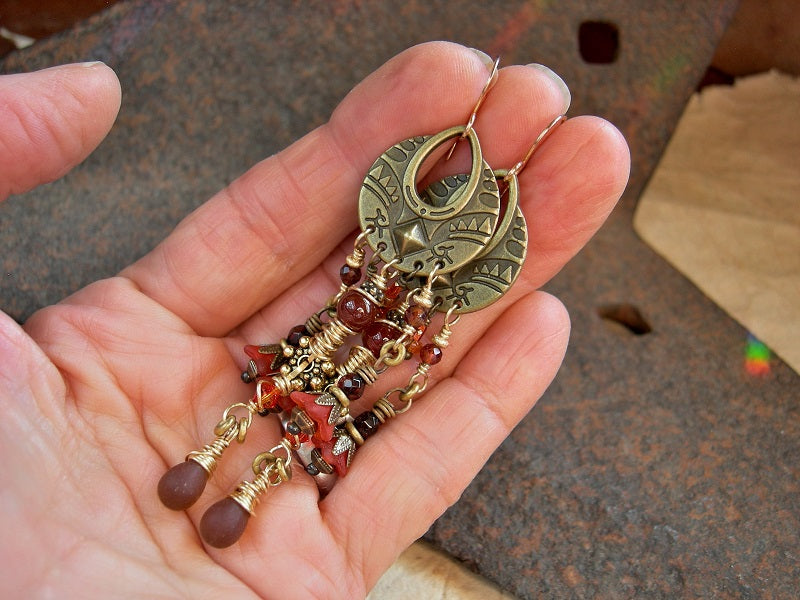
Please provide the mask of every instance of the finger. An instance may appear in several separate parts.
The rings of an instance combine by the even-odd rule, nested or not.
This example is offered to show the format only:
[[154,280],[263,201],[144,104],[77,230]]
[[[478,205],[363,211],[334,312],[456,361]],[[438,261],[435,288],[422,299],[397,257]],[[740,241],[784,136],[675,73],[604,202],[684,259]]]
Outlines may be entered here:
[[[411,136],[435,132],[465,121],[490,72],[479,57],[467,49],[450,43],[430,43],[405,51],[357,86],[332,115],[331,121],[274,157],[263,161],[183,222],[164,244],[122,274],[133,279],[146,293],[183,318],[195,330],[205,335],[223,335],[312,269],[356,226],[358,190],[370,165],[388,147]],[[539,72],[521,67],[501,76],[517,81],[517,85],[498,86],[503,96],[492,103],[523,115],[530,130],[543,125],[565,105],[560,87]],[[484,127],[480,140],[486,148],[505,145],[507,128]]]
[[[563,357],[569,334],[569,320],[563,305],[552,297],[540,291],[523,298],[507,310],[459,363],[453,374],[420,399],[409,412],[382,426],[381,431],[358,451],[349,473],[319,505],[334,536],[348,540],[351,559],[365,568],[365,579],[372,583],[402,550],[426,531],[432,521],[456,500],[490,455],[541,395],[554,377]],[[353,528],[353,514],[358,514],[359,527]]]
[[21,193],[41,184],[57,179],[83,160],[96,147],[109,131],[119,110],[121,94],[118,80],[112,69],[101,63],[87,63],[60,66],[31,73],[0,76],[0,201],[11,194]]
[[580,116],[569,120],[557,129],[537,151],[520,177],[519,182],[523,194],[522,207],[526,217],[528,232],[528,253],[521,280],[528,290],[540,287],[556,274],[590,239],[606,219],[627,185],[630,167],[630,153],[624,137],[612,124],[598,117]]

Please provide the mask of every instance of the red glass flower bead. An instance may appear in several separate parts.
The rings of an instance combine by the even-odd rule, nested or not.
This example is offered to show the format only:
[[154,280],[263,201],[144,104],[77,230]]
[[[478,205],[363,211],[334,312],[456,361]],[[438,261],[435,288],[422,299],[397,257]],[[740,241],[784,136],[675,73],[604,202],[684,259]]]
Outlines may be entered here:
[[345,434],[341,436],[336,436],[329,441],[318,444],[317,447],[324,461],[334,469],[339,476],[345,476],[350,465],[348,465],[355,448],[355,444],[349,436]]
[[397,340],[402,333],[396,326],[384,321],[377,321],[367,326],[362,335],[362,341],[365,347],[377,358],[380,354],[382,348],[385,343],[389,341]]
[[[326,441],[330,440],[333,435],[334,425],[329,422],[332,410],[335,408],[334,403],[322,404],[316,402],[323,396],[313,394],[309,394],[302,392],[293,392],[290,396],[295,405],[301,408],[313,421],[316,426],[316,430],[313,435],[315,440]],[[328,398],[327,393],[324,397]]]
[[243,348],[245,353],[255,366],[255,373],[253,373],[250,364],[247,369],[242,375],[242,379],[247,383],[251,383],[254,379],[267,377],[276,374],[278,371],[276,358],[277,360],[280,350],[280,346],[276,345],[265,345],[261,346],[251,345],[247,345]]
[[441,361],[443,353],[441,349],[434,344],[427,344],[420,350],[420,360],[424,363],[431,365],[435,365]]
[[343,283],[348,286],[355,285],[361,278],[361,272],[360,268],[355,267],[351,267],[345,263],[340,270],[340,278]]
[[347,327],[356,332],[361,332],[374,320],[377,307],[373,301],[363,294],[356,290],[349,290],[342,296],[337,304],[337,317]]

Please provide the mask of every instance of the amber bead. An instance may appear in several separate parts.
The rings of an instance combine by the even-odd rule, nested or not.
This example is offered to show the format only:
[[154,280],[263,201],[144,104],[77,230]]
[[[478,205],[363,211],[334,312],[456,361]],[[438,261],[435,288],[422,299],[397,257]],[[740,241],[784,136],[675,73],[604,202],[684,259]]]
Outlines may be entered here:
[[361,270],[356,267],[351,267],[345,263],[340,270],[340,278],[343,283],[348,286],[351,286],[357,283],[361,278]]
[[395,283],[387,288],[384,293],[386,305],[394,306],[397,304],[400,297],[405,288]]
[[293,346],[298,346],[301,337],[309,336],[309,334],[304,325],[297,325],[290,330],[286,338],[288,343]]
[[217,548],[224,548],[233,544],[242,536],[250,515],[240,504],[231,497],[227,497],[210,506],[202,517],[199,528],[201,536],[206,543]]
[[208,473],[200,464],[193,460],[187,460],[174,466],[163,475],[158,484],[158,495],[164,505],[173,510],[185,510],[195,503],[202,493],[208,480]]
[[282,397],[280,389],[269,379],[262,380],[260,398],[257,392],[254,396],[253,400],[258,407],[258,411],[274,411],[278,410],[278,404]]
[[381,423],[377,416],[371,411],[367,411],[362,413],[354,419],[353,424],[364,440],[365,440],[376,432]]
[[398,339],[402,332],[396,327],[386,322],[378,321],[371,324],[367,327],[362,335],[362,340],[365,347],[377,358],[380,354],[382,347],[386,342]]
[[377,307],[372,301],[363,294],[355,290],[348,290],[340,299],[337,305],[337,316],[342,323],[353,331],[360,332],[364,330],[374,320]]
[[434,344],[427,344],[420,351],[420,358],[422,362],[431,365],[435,365],[441,361],[443,352],[439,347]]
[[404,312],[404,318],[407,323],[416,329],[423,327],[427,324],[428,313],[424,308],[418,305],[412,305]]
[[362,376],[356,373],[348,373],[339,378],[337,383],[338,387],[344,391],[346,397],[350,400],[358,400],[363,394],[367,385]]

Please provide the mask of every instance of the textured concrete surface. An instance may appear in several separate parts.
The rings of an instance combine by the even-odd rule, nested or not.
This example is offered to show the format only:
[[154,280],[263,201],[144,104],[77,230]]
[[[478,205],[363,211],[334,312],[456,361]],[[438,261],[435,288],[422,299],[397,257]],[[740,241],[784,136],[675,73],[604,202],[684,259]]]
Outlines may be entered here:
[[[96,278],[109,275],[152,247],[181,217],[253,163],[278,150],[323,121],[351,86],[389,57],[411,44],[432,39],[451,39],[503,56],[504,64],[542,62],[561,73],[573,91],[573,112],[602,114],[620,126],[631,144],[635,165],[629,191],[601,234],[549,285],[569,306],[574,325],[571,347],[561,374],[544,399],[494,456],[463,497],[428,533],[428,539],[520,597],[793,597],[800,574],[797,507],[799,458],[798,377],[779,362],[768,379],[749,379],[742,366],[745,332],[633,235],[630,218],[636,200],[734,8],[734,2],[632,2],[462,2],[455,12],[450,1],[356,3],[215,2],[125,2],[70,32],[5,59],[2,71],[26,70],[66,61],[102,59],[118,70],[125,94],[118,124],[96,154],[64,180],[0,206],[0,254],[3,266],[0,306],[18,319]],[[578,26],[586,19],[614,23],[619,31],[619,57],[612,64],[586,64],[576,45]],[[634,303],[653,328],[641,337],[598,316],[597,307],[618,302]]]

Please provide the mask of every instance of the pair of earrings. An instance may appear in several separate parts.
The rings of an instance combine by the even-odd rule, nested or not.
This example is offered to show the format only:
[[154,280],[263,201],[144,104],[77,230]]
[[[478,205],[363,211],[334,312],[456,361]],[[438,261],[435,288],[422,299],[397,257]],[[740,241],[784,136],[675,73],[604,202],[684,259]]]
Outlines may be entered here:
[[[340,271],[341,287],[328,303],[276,344],[245,346],[249,364],[240,378],[256,388],[250,401],[228,406],[214,430],[215,439],[169,470],[160,480],[157,493],[168,508],[184,511],[199,498],[225,449],[235,441],[243,443],[255,417],[279,413],[284,435],[274,447],[255,456],[252,465],[254,479],[242,482],[231,494],[208,508],[200,523],[200,534],[211,547],[228,547],[239,539],[262,494],[292,478],[293,463],[299,459],[325,492],[337,476],[345,476],[356,451],[389,420],[410,409],[415,398],[426,389],[431,368],[439,362],[460,315],[486,307],[504,295],[519,275],[527,250],[526,220],[519,206],[518,175],[539,145],[567,117],[558,115],[538,137],[524,158],[508,170],[493,170],[485,161],[473,124],[479,107],[497,77],[497,62],[466,125],[401,141],[384,152],[369,169],[359,195],[360,234]],[[449,140],[467,139],[471,152],[470,173],[443,178],[419,193],[417,186],[421,165]],[[417,363],[406,384],[386,391],[370,408],[353,417],[352,409],[367,387],[376,384],[383,372],[412,360]],[[445,313],[438,327],[433,327],[436,313]],[[343,360],[339,358],[348,343],[350,347]],[[437,331],[425,341],[426,332]]]

